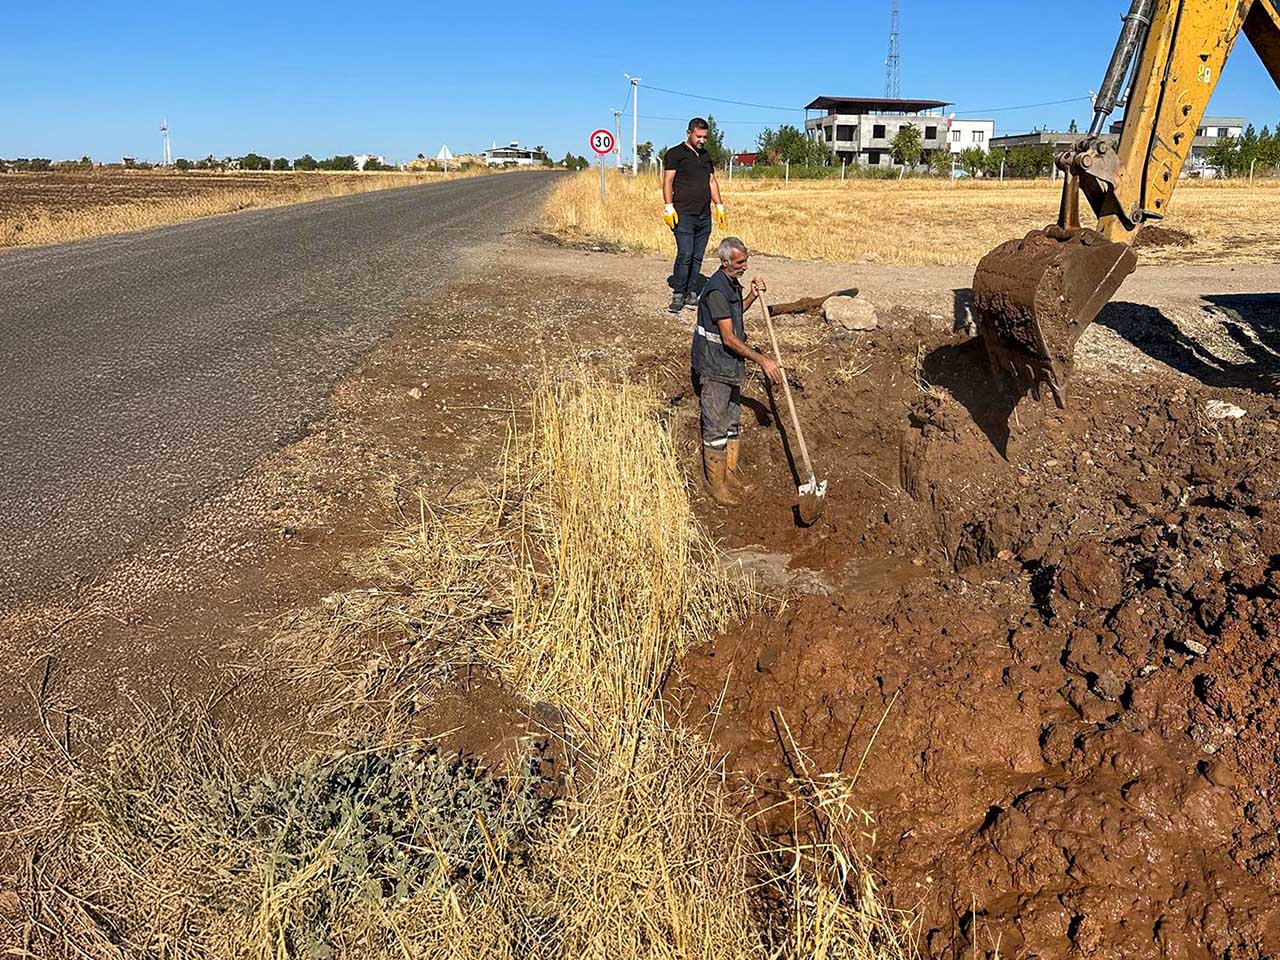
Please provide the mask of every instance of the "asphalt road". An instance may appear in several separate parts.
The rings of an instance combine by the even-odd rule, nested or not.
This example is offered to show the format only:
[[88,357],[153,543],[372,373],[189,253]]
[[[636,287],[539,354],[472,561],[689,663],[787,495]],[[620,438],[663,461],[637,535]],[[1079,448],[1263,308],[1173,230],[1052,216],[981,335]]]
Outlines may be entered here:
[[35,594],[60,581],[92,575],[97,567],[244,471],[256,458],[298,436],[344,372],[391,330],[405,303],[450,280],[462,248],[489,240],[534,212],[552,178],[535,175],[505,175],[399,189],[239,214],[138,233],[0,254],[0,512],[0,602]]

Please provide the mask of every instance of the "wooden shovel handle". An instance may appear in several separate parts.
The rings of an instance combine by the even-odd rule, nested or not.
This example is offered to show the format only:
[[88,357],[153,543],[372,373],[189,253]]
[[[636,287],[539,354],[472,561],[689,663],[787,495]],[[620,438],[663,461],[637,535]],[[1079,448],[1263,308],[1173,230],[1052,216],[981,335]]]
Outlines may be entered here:
[[785,398],[788,406],[792,423],[798,443],[804,466],[810,482],[814,482],[816,477],[809,456],[807,447],[793,401],[785,368],[782,363],[779,347],[767,302],[763,294],[757,291],[757,298],[761,308],[772,345],[774,357],[782,368],[782,380]]

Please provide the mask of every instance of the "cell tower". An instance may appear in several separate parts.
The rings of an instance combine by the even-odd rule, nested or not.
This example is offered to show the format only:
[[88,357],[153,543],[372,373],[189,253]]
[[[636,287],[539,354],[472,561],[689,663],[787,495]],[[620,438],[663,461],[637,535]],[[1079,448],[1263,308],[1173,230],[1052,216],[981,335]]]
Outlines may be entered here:
[[899,46],[900,28],[900,21],[899,0],[893,0],[892,7],[891,26],[885,76],[885,99],[895,99],[900,97],[900,50]]
[[169,134],[169,129],[167,123],[167,118],[163,118],[161,129],[163,140],[163,166],[167,167],[172,165],[172,161]]

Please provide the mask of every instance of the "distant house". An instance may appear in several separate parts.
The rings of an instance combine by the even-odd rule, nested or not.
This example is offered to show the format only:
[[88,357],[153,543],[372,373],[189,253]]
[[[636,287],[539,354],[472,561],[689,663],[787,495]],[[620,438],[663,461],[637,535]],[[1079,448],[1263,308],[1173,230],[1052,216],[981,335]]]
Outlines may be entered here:
[[[1208,154],[1211,148],[1226,139],[1236,139],[1241,138],[1248,123],[1247,118],[1205,116],[1197,128],[1183,171],[1182,176],[1212,178],[1219,172],[1209,163]],[[1112,123],[1110,130],[1114,134],[1119,135],[1123,127],[1123,121]]]
[[989,153],[991,143],[995,136],[995,124],[994,120],[972,119],[958,119],[953,117],[948,120],[947,138],[948,146],[951,153],[959,153],[967,149],[975,147]]
[[754,151],[749,153],[739,153],[733,155],[733,162],[735,166],[744,169],[750,169],[754,166],[758,159],[759,154]]
[[892,159],[894,138],[903,126],[913,126],[920,131],[921,162],[927,162],[935,152],[949,152],[971,146],[987,148],[994,133],[994,121],[947,118],[942,112],[949,102],[923,99],[840,97],[820,96],[805,106],[805,131],[810,138],[826,147],[832,154],[835,162],[855,164],[886,169],[897,166]]
[[500,147],[495,145],[483,153],[486,166],[532,166],[541,165],[546,158],[545,153],[535,149],[521,147],[517,141],[513,141],[506,146]]

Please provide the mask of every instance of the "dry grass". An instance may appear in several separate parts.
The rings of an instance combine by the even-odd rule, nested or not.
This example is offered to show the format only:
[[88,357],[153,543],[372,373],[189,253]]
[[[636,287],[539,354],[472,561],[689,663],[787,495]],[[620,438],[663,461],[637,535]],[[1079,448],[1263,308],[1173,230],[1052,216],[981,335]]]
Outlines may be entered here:
[[691,645],[709,637],[746,611],[745,588],[718,575],[712,546],[694,518],[671,435],[658,420],[656,398],[650,389],[631,385],[544,383],[534,404],[533,423],[514,464],[517,483],[537,490],[538,496],[522,507],[517,581],[513,593],[511,630],[494,654],[532,701],[551,701],[575,711],[584,703],[611,726],[635,724],[651,708],[667,668]]
[[[972,266],[998,243],[1045,225],[1057,216],[1059,185],[1048,181],[944,181],[936,179],[816,181],[774,181],[722,179],[730,230],[760,252],[795,258],[898,264]],[[1144,248],[1141,259],[1150,263],[1218,263],[1273,262],[1280,254],[1280,181],[1259,180],[1251,187],[1247,181],[1183,181],[1175,195],[1165,225],[1190,233],[1195,241],[1190,247]],[[607,205],[600,206],[597,172],[584,172],[559,184],[548,199],[543,222],[550,233],[570,241],[606,242],[637,251],[671,253],[675,246],[661,218],[661,193],[656,177],[610,175]]]
[[353,194],[483,175],[486,168],[473,168],[465,172],[435,173],[388,172],[384,173],[219,173],[152,171],[97,171],[86,173],[37,173],[0,175],[0,248],[45,245],[172,224],[245,209],[274,207]]
[[[759,840],[742,819],[706,741],[668,721],[657,687],[673,659],[753,603],[745,585],[727,583],[690,511],[685,484],[651,392],[583,376],[543,384],[533,405],[533,426],[512,441],[503,490],[473,490],[446,509],[423,506],[373,565],[383,586],[336,597],[283,638],[276,653],[297,681],[332,674],[316,697],[368,715],[364,749],[347,748],[289,767],[300,748],[285,737],[270,754],[240,751],[197,710],[145,718],[136,733],[90,767],[64,766],[27,809],[26,925],[11,929],[20,956],[201,958],[633,958],[897,960],[916,956],[911,918],[887,909],[858,857],[870,829],[845,780],[806,773],[791,799],[800,839],[778,846]],[[322,811],[294,802],[263,827],[244,800],[323,773],[331,785],[342,764],[374,751],[429,759],[396,719],[409,700],[428,700],[442,665],[475,659],[508,678],[527,699],[552,704],[562,763],[557,801],[543,814],[529,807],[528,774],[515,774],[469,816],[469,787],[434,799],[356,785],[320,796]],[[392,855],[436,865],[404,889],[390,887],[380,864]],[[398,770],[420,791],[422,758]]]

